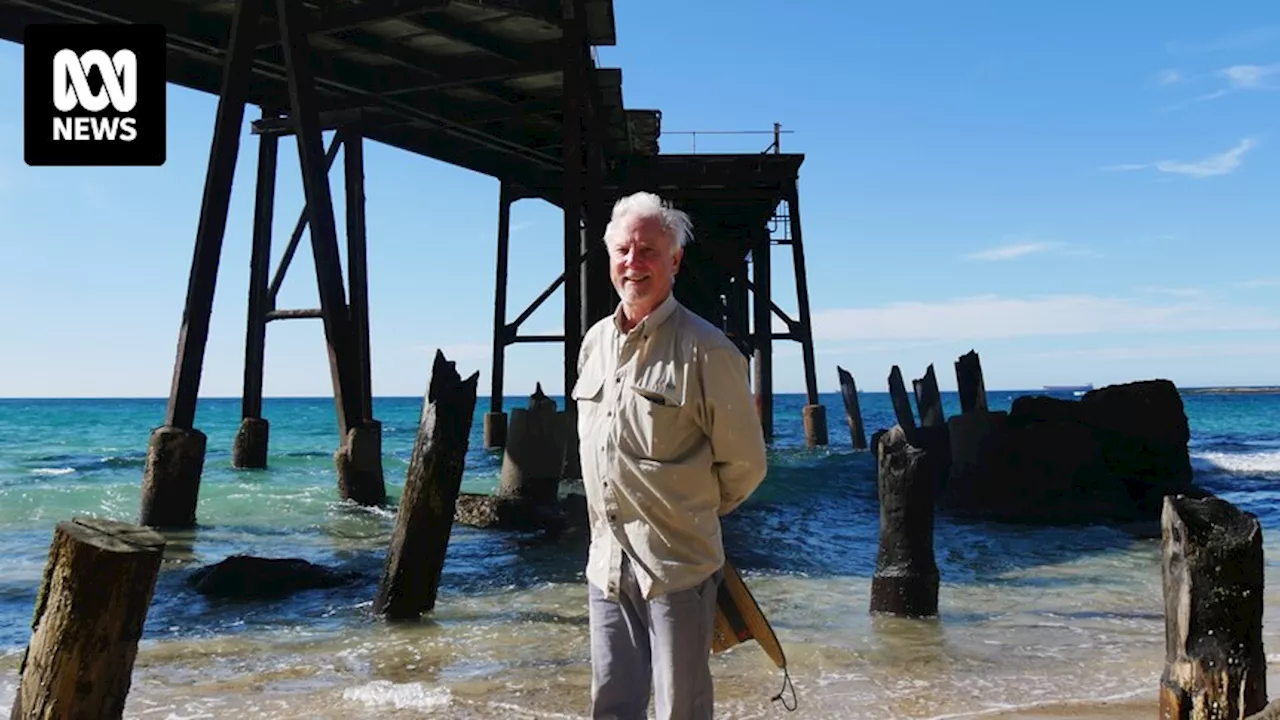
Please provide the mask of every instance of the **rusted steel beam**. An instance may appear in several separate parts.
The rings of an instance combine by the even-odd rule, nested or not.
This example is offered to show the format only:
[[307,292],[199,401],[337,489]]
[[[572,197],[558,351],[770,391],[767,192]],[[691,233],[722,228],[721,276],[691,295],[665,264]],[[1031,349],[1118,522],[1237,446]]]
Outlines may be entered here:
[[323,318],[323,310],[319,308],[312,308],[310,309],[297,309],[273,310],[266,313],[265,317],[267,321],[291,319],[318,319]]
[[301,0],[278,0],[279,20],[286,49],[291,103],[297,125],[296,139],[310,223],[310,234],[338,417],[340,434],[343,438],[360,421],[357,399],[358,389],[355,382],[355,350],[344,290],[332,199],[324,161],[322,132],[315,100],[315,84],[307,58],[311,54],[304,28],[294,21],[301,20]]
[[[268,287],[268,301],[265,307],[274,308],[279,291],[303,234],[309,224],[309,206],[304,204],[289,241],[281,258],[280,263]],[[337,133],[331,140],[325,157],[326,167],[326,175],[334,162],[341,144],[341,133]]]
[[773,340],[771,307],[776,308],[773,304],[771,294],[771,244],[768,228],[761,226],[753,231],[752,266],[754,281],[751,288],[754,297],[752,301],[754,334],[753,379],[755,402],[765,438],[770,440],[774,435],[773,390]]
[[196,403],[207,342],[218,268],[226,227],[232,186],[239,149],[239,139],[251,69],[253,35],[261,10],[261,3],[254,0],[241,0],[237,4],[231,27],[226,67],[214,123],[214,132],[208,164],[182,325],[179,335],[177,355],[164,425],[187,430],[193,429]]
[[349,313],[352,331],[355,336],[355,371],[358,388],[359,412],[362,420],[374,419],[372,399],[368,284],[368,275],[363,146],[362,128],[357,122],[342,127],[344,153],[345,210],[347,238],[347,256],[349,272]]
[[506,323],[509,253],[510,213],[513,200],[512,189],[508,183],[503,182],[500,186],[498,209],[498,221],[494,311],[490,411],[496,413],[502,412],[505,357],[508,333]]
[[812,333],[812,325],[803,246],[797,183],[793,179],[785,189],[793,248],[793,260],[795,276],[795,283],[799,309],[799,332],[803,333],[802,353],[808,403],[812,405],[818,403],[818,395],[815,356]]
[[[296,125],[295,121],[286,115],[276,117],[264,117],[251,123],[251,133],[259,135],[293,135]],[[363,108],[345,108],[347,109],[320,111],[319,116],[319,123],[322,130],[334,130],[344,125],[360,122],[363,118]]]
[[577,381],[578,357],[583,330],[581,314],[582,288],[581,277],[577,270],[582,257],[583,156],[581,140],[583,136],[584,84],[582,76],[582,57],[579,51],[583,38],[584,11],[581,0],[560,0],[563,23],[563,136],[562,184],[563,188],[563,252],[565,301],[564,314],[564,399],[567,418],[576,417],[572,391]]
[[270,260],[279,139],[273,135],[259,138],[259,152],[252,246],[251,253],[242,401],[242,418],[261,418],[265,351],[266,314],[270,297],[268,293],[268,275],[270,271]]
[[[508,333],[512,335],[517,331],[520,325],[540,307],[545,300],[549,298],[562,283],[564,283],[565,273],[562,273],[511,323],[507,325]],[[580,264],[585,261],[585,257],[579,256],[576,264]]]

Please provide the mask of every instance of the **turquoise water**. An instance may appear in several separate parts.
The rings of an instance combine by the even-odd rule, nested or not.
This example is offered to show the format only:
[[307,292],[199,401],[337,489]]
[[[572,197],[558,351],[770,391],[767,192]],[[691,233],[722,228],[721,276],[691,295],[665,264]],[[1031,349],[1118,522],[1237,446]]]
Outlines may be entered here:
[[[332,454],[338,442],[333,401],[322,399],[267,399],[264,413],[271,422],[270,469],[240,472],[230,467],[230,450],[239,419],[239,400],[203,400],[196,421],[209,440],[195,532],[172,534],[142,643],[127,713],[131,717],[413,717],[583,717],[589,684],[581,538],[550,544],[511,534],[455,528],[436,612],[419,623],[388,625],[368,615],[393,524],[395,509],[367,510],[337,502]],[[831,446],[810,451],[802,447],[799,396],[779,396],[770,474],[764,486],[724,527],[728,551],[768,613],[788,654],[804,718],[940,718],[1001,708],[1111,697],[1152,698],[1164,657],[1158,542],[1104,527],[1059,529],[937,522],[935,549],[943,581],[938,622],[873,621],[866,612],[878,532],[874,459],[851,450],[839,395],[826,395]],[[0,708],[11,704],[17,661],[29,635],[32,609],[54,524],[80,513],[136,521],[148,433],[164,419],[163,400],[0,400]],[[1268,586],[1274,585],[1280,482],[1280,395],[1186,395],[1197,481],[1261,518],[1268,555]],[[302,558],[356,572],[362,580],[349,587],[306,592],[284,601],[246,605],[204,600],[184,583],[193,568],[239,553]],[[755,645],[744,645],[714,660],[723,717],[761,717],[782,711],[769,703],[782,678]],[[383,425],[386,479],[390,495],[399,496],[421,408],[420,398],[379,398],[374,407]],[[464,491],[493,490],[502,455],[482,449],[480,436],[487,399],[480,399],[474,421]],[[867,433],[893,423],[888,395],[870,392],[861,398]],[[1016,393],[990,392],[992,409],[1007,409]],[[960,410],[954,393],[943,398],[948,416]],[[1280,598],[1268,589],[1268,619]]]

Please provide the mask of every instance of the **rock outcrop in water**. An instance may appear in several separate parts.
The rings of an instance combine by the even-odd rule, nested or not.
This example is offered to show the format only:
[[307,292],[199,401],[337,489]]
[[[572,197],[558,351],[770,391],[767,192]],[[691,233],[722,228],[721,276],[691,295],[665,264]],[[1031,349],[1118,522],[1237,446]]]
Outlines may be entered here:
[[939,507],[983,519],[1036,523],[1142,522],[1158,520],[1163,496],[1180,493],[1195,498],[1208,494],[1194,485],[1188,449],[1189,427],[1179,391],[1169,380],[1150,380],[1104,387],[1088,392],[1078,401],[1037,395],[1016,398],[1009,413],[973,411],[949,419],[953,463],[939,498]]
[[303,590],[338,587],[352,581],[356,576],[338,572],[297,558],[267,558],[244,555],[233,555],[215,564],[197,569],[187,580],[201,595],[236,600],[261,600],[282,598]]

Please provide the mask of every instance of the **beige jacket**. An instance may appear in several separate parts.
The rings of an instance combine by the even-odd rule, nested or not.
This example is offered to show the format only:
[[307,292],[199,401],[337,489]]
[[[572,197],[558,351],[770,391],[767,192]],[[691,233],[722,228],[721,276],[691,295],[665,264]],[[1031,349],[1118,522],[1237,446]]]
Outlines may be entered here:
[[620,332],[617,324],[621,310],[590,327],[583,340],[578,365],[579,378],[571,393],[577,404],[581,464],[592,534],[586,576],[610,598],[616,597],[623,553],[629,555],[643,595],[650,598],[696,585],[724,565],[720,518],[737,507],[760,485],[767,471],[765,442],[748,381],[746,357],[718,329],[670,297],[629,333]]

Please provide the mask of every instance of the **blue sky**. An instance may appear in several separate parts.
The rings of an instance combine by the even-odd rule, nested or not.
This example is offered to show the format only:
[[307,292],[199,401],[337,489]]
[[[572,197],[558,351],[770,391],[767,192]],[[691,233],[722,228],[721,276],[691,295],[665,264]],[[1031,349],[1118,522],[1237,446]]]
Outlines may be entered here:
[[[618,46],[599,49],[601,64],[621,68],[627,106],[662,109],[667,130],[789,129],[783,150],[805,153],[801,194],[821,389],[835,390],[837,364],[850,370],[865,390],[883,391],[891,364],[914,378],[935,362],[943,390],[955,388],[951,362],[972,347],[980,351],[989,389],[1166,377],[1182,385],[1280,383],[1280,39],[1280,5],[1262,0],[1212,7],[1209,3],[844,3],[683,2],[617,3]],[[165,396],[168,391],[215,109],[214,98],[169,85],[168,163],[162,168],[116,169],[27,168],[22,161],[22,46],[0,42],[0,344],[0,396]],[[372,143],[366,154],[375,394],[420,396],[437,346],[488,385],[497,181]],[[256,145],[245,132],[217,292],[201,394],[226,397],[240,390]],[[267,339],[267,395],[322,395],[331,392],[320,321],[272,322]],[[560,215],[543,202],[523,201],[513,209],[511,317],[558,274]],[[559,350],[524,344],[508,350],[508,394],[526,394],[539,379],[549,393],[562,391]],[[294,146],[284,144],[277,193],[275,252],[279,257],[302,202]],[[281,292],[280,307],[317,307],[309,252],[304,245]],[[798,344],[780,343],[775,373],[779,392],[804,389]],[[699,152],[763,150],[768,137],[702,137]],[[774,259],[778,303],[792,315],[796,304],[782,248]],[[560,330],[559,292],[524,327],[532,333]],[[689,136],[671,135],[661,141],[664,152],[688,152]]]

